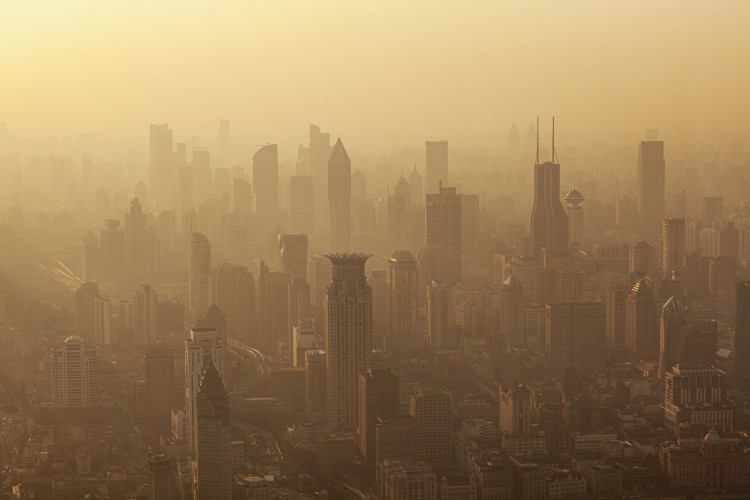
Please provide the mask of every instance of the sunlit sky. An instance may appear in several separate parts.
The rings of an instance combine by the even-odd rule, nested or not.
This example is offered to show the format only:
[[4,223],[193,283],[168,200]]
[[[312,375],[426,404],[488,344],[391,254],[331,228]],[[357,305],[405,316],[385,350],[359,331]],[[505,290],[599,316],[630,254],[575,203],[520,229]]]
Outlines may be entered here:
[[477,137],[479,142],[504,137],[515,121],[523,134],[534,117],[556,115],[563,135],[572,140],[609,137],[621,132],[640,136],[645,128],[658,128],[668,135],[688,137],[703,134],[740,136],[749,132],[750,90],[750,1],[730,1],[522,2],[417,0],[353,1],[238,0],[234,1],[153,1],[5,0],[0,5],[0,119],[15,136],[41,136],[96,131],[102,134],[147,135],[148,122],[168,122],[181,134],[215,134],[220,117],[231,119],[234,133],[266,137],[275,142],[302,141],[310,121],[336,134],[370,138],[379,144],[405,137]]

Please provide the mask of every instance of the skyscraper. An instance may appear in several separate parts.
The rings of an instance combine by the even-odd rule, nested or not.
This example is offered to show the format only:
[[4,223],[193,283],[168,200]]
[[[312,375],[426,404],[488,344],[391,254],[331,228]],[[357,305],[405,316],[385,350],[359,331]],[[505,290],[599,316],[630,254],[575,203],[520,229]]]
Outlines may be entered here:
[[637,273],[655,278],[654,274],[656,266],[656,253],[654,247],[650,245],[644,240],[639,240],[633,247],[629,249],[629,266],[628,268],[630,273]]
[[150,124],[149,158],[150,168],[150,184],[154,199],[159,206],[163,208],[170,208],[172,202],[171,195],[171,190],[174,183],[173,140],[173,136],[172,131],[166,123],[161,124]]
[[389,260],[389,287],[390,305],[389,309],[390,319],[390,326],[389,335],[398,336],[406,336],[417,335],[419,271],[413,256],[409,251],[399,250],[394,252]]
[[306,406],[309,413],[317,414],[321,415],[326,413],[327,401],[327,356],[325,351],[321,350],[311,350],[305,352],[305,388]]
[[120,227],[120,222],[117,220],[105,220],[105,228],[100,233],[102,281],[107,282],[117,281],[124,277],[125,263],[125,243],[124,232]]
[[262,234],[274,229],[278,221],[279,203],[279,193],[278,152],[276,144],[268,144],[260,148],[253,157],[253,183],[256,212]]
[[328,256],[333,266],[331,279],[326,291],[324,309],[324,321],[328,375],[327,379],[328,397],[328,426],[334,429],[352,429],[358,426],[358,377],[370,368],[370,358],[372,346],[372,291],[367,282],[364,269],[365,263],[369,256],[365,254],[333,254]]
[[560,199],[560,165],[554,162],[554,160],[541,164],[537,163],[534,167],[534,199],[531,217],[531,248],[532,256],[539,260],[542,256],[542,249],[566,250],[569,246],[568,219]]
[[424,205],[425,203],[423,178],[419,173],[416,168],[416,163],[412,172],[409,177],[408,182],[411,189],[411,202],[413,206],[419,207]]
[[627,286],[614,282],[609,284],[605,293],[605,299],[606,321],[605,320],[607,361],[610,362],[621,362],[625,360],[626,322],[626,300],[630,290]]
[[158,297],[157,292],[148,285],[142,284],[135,292],[132,305],[133,316],[132,321],[133,339],[132,341],[134,345],[143,346],[147,345],[155,341],[158,336]]
[[426,199],[425,224],[425,248],[435,256],[435,272],[432,279],[444,282],[451,287],[462,280],[462,229],[461,201],[454,188],[447,188],[440,186],[437,194],[427,194]]
[[148,467],[150,479],[149,488],[149,500],[174,500],[181,497],[181,493],[176,464],[164,451],[156,453],[150,452],[148,459]]
[[193,328],[190,332],[190,337],[185,343],[185,412],[187,428],[188,442],[191,450],[195,451],[198,438],[197,409],[198,390],[200,385],[201,375],[209,363],[213,364],[221,379],[224,380],[225,339],[219,337],[214,329],[208,328]]
[[75,336],[69,336],[60,347],[52,348],[50,369],[52,390],[52,405],[60,407],[86,407],[95,406],[100,402],[101,392],[101,386],[99,372],[99,357],[97,347],[87,345],[81,337]]
[[567,204],[566,208],[569,225],[569,245],[582,251],[584,242],[584,210],[581,204],[585,199],[581,193],[574,188],[574,189],[567,193],[564,199]]
[[640,219],[640,236],[648,242],[654,242],[658,240],[660,222],[664,216],[665,206],[665,170],[664,147],[663,141],[642,141],[639,146],[638,155],[637,177],[638,201],[638,212]]
[[440,189],[440,184],[446,184],[448,180],[448,141],[427,141],[425,144],[425,180],[424,193],[431,194],[439,193]]
[[148,273],[153,270],[152,259],[149,250],[152,248],[148,241],[146,225],[146,217],[143,213],[142,207],[138,197],[131,200],[129,213],[125,214],[125,249],[126,267],[128,275],[135,280],[141,281],[147,278]]
[[169,416],[175,397],[175,357],[170,345],[166,343],[155,343],[147,348],[145,354],[146,410],[151,413]]
[[351,162],[340,137],[334,146],[328,161],[328,191],[330,231],[330,246],[332,252],[347,252],[350,248],[351,224]]
[[260,339],[265,346],[276,349],[280,344],[291,346],[291,325],[289,316],[290,308],[290,290],[292,286],[293,276],[288,272],[270,272],[265,262],[261,260],[259,279],[258,298],[259,302],[258,313],[260,322],[259,327],[264,338]]
[[656,300],[650,279],[641,278],[634,285],[628,295],[625,305],[625,356],[627,361],[636,362],[643,360],[655,361],[658,357],[659,345],[657,308]]
[[414,419],[416,439],[416,458],[429,463],[434,466],[443,466],[453,464],[452,456],[453,446],[451,428],[451,397],[449,393],[433,389],[422,389],[417,393],[410,396],[410,414]]
[[110,310],[110,299],[100,294],[98,283],[93,282],[84,282],[75,293],[74,305],[75,309],[75,328],[76,334],[92,344],[101,345],[107,345],[111,343]]
[[307,268],[308,238],[307,234],[301,233],[283,233],[279,235],[279,251],[284,272],[290,272],[296,280],[307,282]]
[[509,346],[518,348],[522,348],[526,347],[525,331],[525,305],[523,289],[519,282],[511,274],[503,283],[500,287],[499,296],[500,320],[500,332],[504,337],[505,343]]
[[359,451],[365,459],[368,468],[374,468],[376,451],[375,440],[375,433],[377,422],[379,417],[399,415],[399,379],[387,368],[375,369],[371,368],[365,373],[359,375]]
[[297,233],[303,233],[312,232],[315,227],[315,211],[314,178],[311,176],[290,176],[289,202],[290,222],[290,231]]
[[499,428],[503,433],[513,435],[531,435],[531,430],[532,416],[530,392],[526,386],[521,384],[515,384],[506,388],[500,387],[499,394]]
[[197,494],[195,498],[217,500],[232,500],[232,478],[231,419],[229,401],[220,374],[209,357],[206,367],[202,370],[197,395],[197,441],[196,454],[198,474],[197,481]]
[[750,387],[750,281],[742,281],[737,283],[736,288],[736,312],[735,343],[734,370],[733,377],[739,387],[744,388]]
[[[330,134],[321,132],[321,129],[316,125],[310,123],[309,130],[309,154],[314,187],[315,217],[315,221],[324,221],[329,220],[328,215],[328,206],[329,200],[328,191],[329,187],[328,174],[328,163],[331,152]],[[302,230],[309,230],[307,227]]]
[[550,375],[561,377],[569,367],[575,368],[582,377],[590,377],[598,372],[603,372],[606,360],[603,355],[605,343],[605,309],[602,303],[560,303],[547,305],[546,334],[546,344]]
[[207,237],[203,234],[193,232],[191,238],[191,242],[189,268],[189,281],[190,317],[195,321],[206,312],[211,304],[211,245]]
[[253,336],[256,320],[256,301],[254,276],[245,266],[223,263],[212,271],[212,297],[214,302],[223,312],[226,319],[228,336],[251,344],[254,340]]
[[433,280],[427,290],[427,331],[428,341],[433,350],[440,350],[443,346],[447,332],[452,327],[452,321],[450,308],[451,304],[451,292],[449,287],[444,283],[439,281]]
[[685,220],[671,217],[663,218],[662,225],[662,262],[663,276],[666,278],[672,278],[673,273],[681,273],[685,252]]

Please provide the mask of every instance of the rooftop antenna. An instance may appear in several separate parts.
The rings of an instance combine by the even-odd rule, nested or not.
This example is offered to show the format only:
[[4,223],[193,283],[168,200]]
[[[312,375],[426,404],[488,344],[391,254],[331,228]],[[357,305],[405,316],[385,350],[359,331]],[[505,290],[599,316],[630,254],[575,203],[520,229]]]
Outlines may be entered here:
[[538,166],[539,162],[539,118],[537,115],[536,126],[536,163]]
[[552,162],[554,165],[556,156],[555,151],[555,119],[553,115],[552,120]]

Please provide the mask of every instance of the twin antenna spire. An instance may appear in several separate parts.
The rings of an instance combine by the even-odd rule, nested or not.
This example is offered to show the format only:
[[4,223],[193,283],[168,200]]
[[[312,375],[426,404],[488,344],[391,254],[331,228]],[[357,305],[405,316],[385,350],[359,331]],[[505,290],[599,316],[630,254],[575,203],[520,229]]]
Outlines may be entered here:
[[[553,115],[552,120],[552,163],[556,163],[557,157],[555,147],[555,119]],[[537,117],[536,124],[536,164],[539,164],[539,117]]]

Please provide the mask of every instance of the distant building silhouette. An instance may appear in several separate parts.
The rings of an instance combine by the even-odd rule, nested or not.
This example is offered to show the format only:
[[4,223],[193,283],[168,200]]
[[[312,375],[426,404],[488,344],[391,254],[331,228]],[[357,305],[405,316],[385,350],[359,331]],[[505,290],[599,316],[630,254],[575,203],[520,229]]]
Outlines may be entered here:
[[225,339],[219,337],[214,329],[208,328],[192,328],[189,338],[185,343],[185,413],[187,428],[188,443],[191,450],[195,452],[198,440],[198,392],[203,371],[211,362],[219,376],[224,380],[225,350]]
[[637,183],[638,195],[638,212],[640,220],[640,236],[647,241],[653,242],[658,240],[660,222],[664,216],[665,208],[665,170],[664,141],[649,140],[640,142],[638,153]]
[[189,302],[190,316],[194,322],[205,313],[211,304],[211,245],[207,237],[203,234],[194,232],[191,236],[191,240],[189,266]]
[[437,194],[427,194],[426,199],[425,224],[425,248],[434,256],[435,264],[433,279],[444,282],[451,287],[462,280],[462,216],[461,199],[456,193],[456,189],[439,186]]
[[334,146],[328,161],[328,188],[330,244],[330,249],[335,252],[346,252],[350,250],[351,225],[351,162],[340,137]]
[[440,184],[446,185],[448,181],[448,141],[427,141],[425,144],[425,181],[424,192],[427,194],[437,194],[440,190]]

